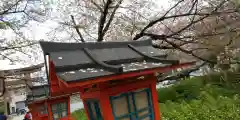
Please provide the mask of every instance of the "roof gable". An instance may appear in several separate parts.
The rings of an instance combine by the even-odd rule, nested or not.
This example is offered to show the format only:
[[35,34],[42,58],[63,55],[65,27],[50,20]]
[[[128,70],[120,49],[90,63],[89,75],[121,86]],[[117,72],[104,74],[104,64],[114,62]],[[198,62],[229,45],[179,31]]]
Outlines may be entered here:
[[66,81],[69,82],[81,80],[85,80],[103,76],[110,75],[127,73],[128,72],[139,71],[147,69],[152,69],[158,67],[162,67],[174,64],[178,64],[178,60],[167,60],[165,54],[159,50],[155,48],[153,48],[150,40],[145,40],[143,41],[126,41],[118,42],[84,43],[66,43],[44,42],[39,42],[42,48],[45,55],[49,55],[51,61],[53,62],[57,76]]

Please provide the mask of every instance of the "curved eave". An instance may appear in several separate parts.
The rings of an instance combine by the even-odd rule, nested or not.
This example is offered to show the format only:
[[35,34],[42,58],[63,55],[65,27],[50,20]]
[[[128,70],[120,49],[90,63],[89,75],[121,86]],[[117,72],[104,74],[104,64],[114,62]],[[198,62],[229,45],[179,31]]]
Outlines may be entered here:
[[139,76],[153,74],[157,72],[161,72],[163,73],[174,69],[186,67],[190,66],[196,63],[194,62],[187,62],[185,63],[178,64],[176,65],[172,65],[164,67],[158,67],[150,69],[147,69],[139,71],[134,71],[126,73],[121,74],[117,74],[105,76],[100,76],[95,78],[91,78],[87,80],[83,81],[84,80],[78,81],[71,81],[67,82],[69,88],[70,87],[79,87],[87,85],[95,84],[100,82],[104,82],[112,80],[118,80],[126,78],[134,77]]

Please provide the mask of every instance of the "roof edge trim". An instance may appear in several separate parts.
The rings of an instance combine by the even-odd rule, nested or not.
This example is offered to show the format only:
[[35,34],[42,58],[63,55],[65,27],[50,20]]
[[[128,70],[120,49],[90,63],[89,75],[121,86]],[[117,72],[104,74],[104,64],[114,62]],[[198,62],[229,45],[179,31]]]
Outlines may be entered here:
[[[140,51],[134,46],[130,44],[129,43],[128,47],[140,55],[147,59],[152,60],[158,62],[169,64],[179,64],[179,61],[177,60],[165,60],[157,57],[153,57],[145,54]],[[166,55],[161,56],[164,58],[165,58],[168,56]]]

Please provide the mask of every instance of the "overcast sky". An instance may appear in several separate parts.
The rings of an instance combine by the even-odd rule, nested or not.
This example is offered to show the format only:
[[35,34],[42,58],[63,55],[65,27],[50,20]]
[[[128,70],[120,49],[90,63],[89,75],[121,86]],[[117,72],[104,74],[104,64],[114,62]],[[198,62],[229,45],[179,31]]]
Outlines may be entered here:
[[[46,33],[50,32],[53,29],[58,25],[57,23],[51,20],[47,20],[46,22],[42,23],[30,22],[28,25],[28,27],[23,29],[25,32],[25,34],[26,36],[35,40],[46,39]],[[18,68],[27,66],[40,63],[40,62],[44,62],[41,59],[36,61],[31,61],[31,60],[27,63],[25,64],[17,63],[13,65],[10,65],[10,61],[6,60],[0,60],[0,70],[2,70]],[[155,2],[158,4],[159,10],[156,11],[162,11],[163,7],[165,9],[169,8],[170,4],[169,3],[170,0],[156,0],[160,2]],[[0,35],[3,36],[3,35],[10,39],[14,39],[7,35],[11,34],[11,31],[6,31],[4,32],[0,31]],[[40,55],[42,54],[40,53],[34,53]],[[25,57],[27,56],[22,56]],[[39,58],[41,58],[40,56]]]

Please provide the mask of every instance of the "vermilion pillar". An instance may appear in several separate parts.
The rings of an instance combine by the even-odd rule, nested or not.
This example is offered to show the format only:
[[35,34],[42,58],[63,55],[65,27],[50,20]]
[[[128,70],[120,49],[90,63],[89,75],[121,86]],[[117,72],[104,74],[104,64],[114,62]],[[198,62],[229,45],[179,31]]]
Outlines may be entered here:
[[154,112],[154,116],[155,120],[161,120],[160,113],[159,105],[158,100],[158,93],[156,89],[156,80],[157,82],[156,78],[152,78],[153,80],[152,81],[151,88],[152,96],[152,100]]
[[106,120],[114,120],[114,115],[113,117],[111,105],[109,97],[106,93],[101,93],[100,100],[100,105],[102,113],[103,119]]
[[89,111],[88,113],[88,108],[84,99],[81,98],[83,103],[86,115],[88,118],[88,120],[90,120]]

